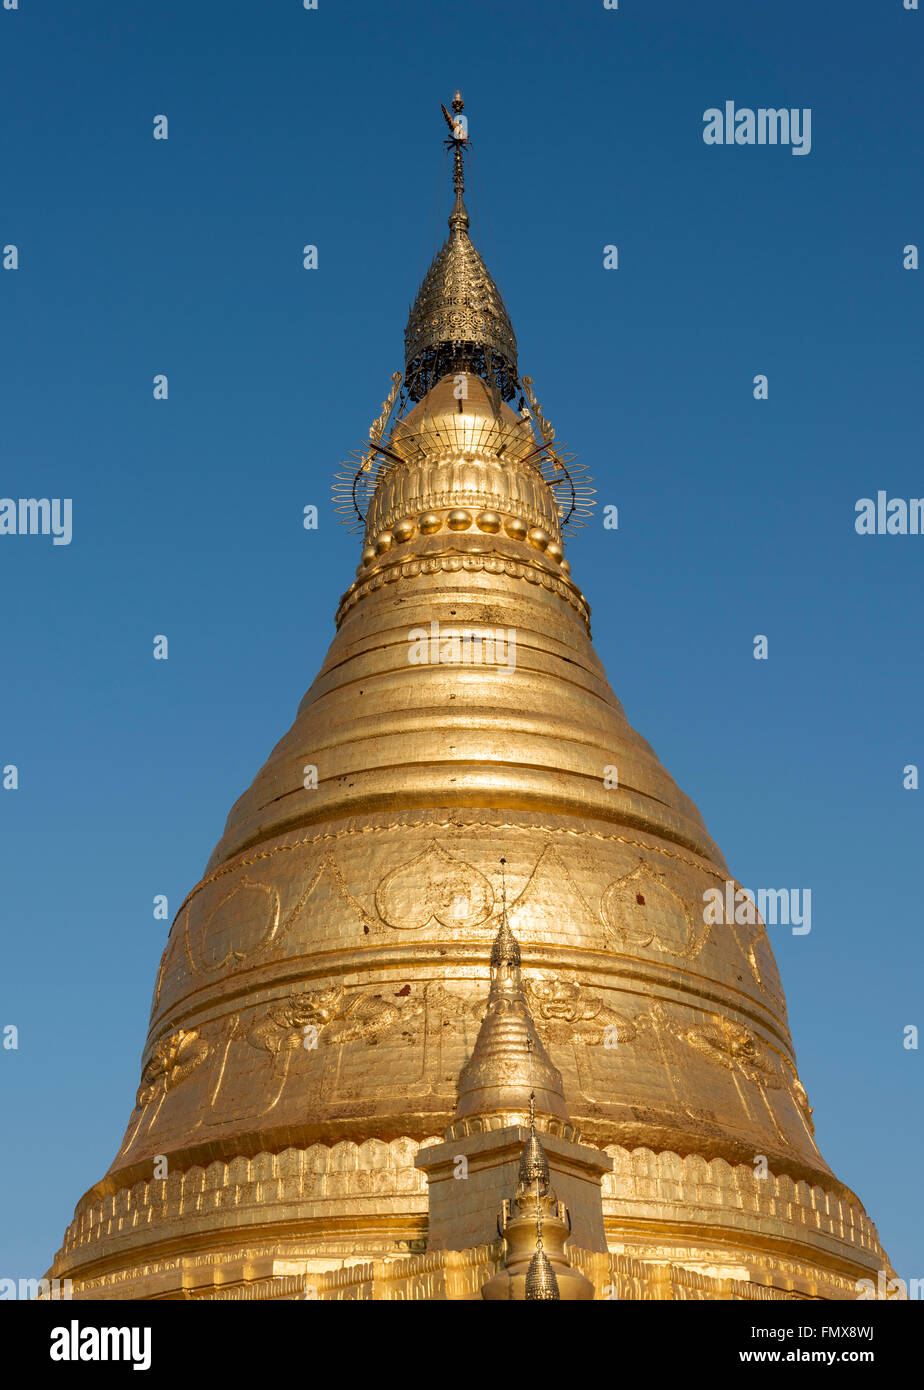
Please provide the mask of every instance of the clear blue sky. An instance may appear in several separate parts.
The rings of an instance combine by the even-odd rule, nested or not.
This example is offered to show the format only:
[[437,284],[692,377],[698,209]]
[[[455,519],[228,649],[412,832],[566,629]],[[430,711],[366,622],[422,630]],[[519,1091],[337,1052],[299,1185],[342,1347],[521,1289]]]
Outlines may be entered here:
[[[444,227],[448,204],[439,103],[461,85],[472,125],[472,235],[499,281],[542,406],[621,512],[616,534],[595,522],[567,552],[594,608],[594,642],[629,716],[696,804],[743,884],[812,888],[812,934],[773,933],[801,1069],[827,1162],[863,1198],[900,1273],[924,1277],[922,1053],[902,1048],[904,1026],[922,1027],[922,792],[902,789],[902,767],[924,763],[921,537],[858,537],[853,526],[857,498],[922,496],[922,273],[902,270],[901,247],[924,241],[920,146],[924,17],[891,0],[664,3],[412,3],[256,3],[21,0],[19,11],[0,10],[1,243],[19,246],[20,270],[0,273],[0,494],[74,498],[74,541],[0,538],[3,662],[0,763],[19,765],[21,789],[0,792],[2,939],[0,1022],[19,1025],[19,1052],[1,1051],[0,1276],[41,1275],[81,1194],[111,1163],[133,1101],[155,972],[169,924],[152,919],[152,896],[166,893],[173,911],[200,875],[230,808],[291,720],[331,641],[336,600],[351,581],[360,543],[337,524],[329,503],[331,474],[364,437],[401,359],[406,310]],[[708,147],[701,140],[705,108],[811,107],[813,149]],[[169,635],[169,662],[151,659],[155,633]],[[318,244],[319,271],[302,270],[303,244]],[[319,532],[301,528],[306,503],[321,508]],[[754,634],[768,634],[770,661],[752,659]],[[619,271],[601,268],[605,244],[619,245]],[[169,375],[169,401],[153,401],[156,373]],[[769,400],[752,399],[755,374],[768,374]],[[158,113],[169,116],[169,141],[151,138]]]

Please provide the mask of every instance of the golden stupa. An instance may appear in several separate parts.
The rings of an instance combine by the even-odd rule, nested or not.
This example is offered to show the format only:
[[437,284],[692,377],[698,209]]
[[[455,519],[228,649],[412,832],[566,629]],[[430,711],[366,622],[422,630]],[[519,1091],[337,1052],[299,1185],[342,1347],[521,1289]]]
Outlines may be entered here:
[[861,1203],[828,1169],[815,1143],[811,1108],[798,1076],[782,989],[763,923],[707,925],[703,894],[731,877],[698,812],[626,719],[591,644],[588,601],[572,579],[562,534],[586,513],[590,495],[518,369],[516,339],[500,295],[471,239],[463,194],[464,117],[458,93],[448,118],[455,190],[449,236],[424,279],[406,329],[406,363],[338,495],[366,532],[360,566],[337,611],[337,636],[292,725],[231,813],[204,875],[175,916],[157,976],[136,1102],[111,1169],[80,1201],[49,1275],[71,1280],[74,1298],[370,1299],[595,1298],[687,1299],[856,1298],[856,1282],[890,1266]]

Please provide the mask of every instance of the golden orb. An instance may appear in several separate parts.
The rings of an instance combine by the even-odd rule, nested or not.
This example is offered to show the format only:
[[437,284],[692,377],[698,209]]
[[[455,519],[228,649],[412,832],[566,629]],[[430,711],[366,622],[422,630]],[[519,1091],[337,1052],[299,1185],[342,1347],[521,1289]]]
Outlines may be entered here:
[[421,533],[427,535],[432,534],[440,530],[442,526],[442,519],[436,512],[428,511],[419,516],[418,523]]
[[455,509],[449,513],[447,520],[447,524],[450,529],[454,531],[461,531],[471,527],[473,518],[470,512],[464,509]]

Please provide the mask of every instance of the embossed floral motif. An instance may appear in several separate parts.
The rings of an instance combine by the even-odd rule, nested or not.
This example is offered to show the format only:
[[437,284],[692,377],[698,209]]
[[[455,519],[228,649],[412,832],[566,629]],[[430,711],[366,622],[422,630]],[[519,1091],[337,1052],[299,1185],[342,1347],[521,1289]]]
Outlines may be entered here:
[[274,1054],[303,1047],[305,1038],[305,1028],[311,1025],[320,1030],[336,1018],[342,1009],[345,991],[341,986],[332,986],[325,989],[298,994],[283,1002],[271,1005],[262,1019],[249,1030],[247,1040],[254,1046]]
[[554,1044],[600,1045],[612,1036],[621,1044],[632,1041],[637,1037],[638,1030],[634,1021],[611,1007],[601,998],[583,990],[577,982],[555,977],[554,979],[526,980],[527,997],[533,1017],[548,1025],[541,1031]]
[[136,1098],[136,1106],[141,1109],[158,1095],[162,1095],[178,1086],[203,1061],[210,1051],[209,1044],[200,1039],[197,1030],[178,1030],[168,1037],[160,1040],[155,1046],[143,1070]]
[[727,1069],[739,1071],[749,1080],[772,1089],[783,1086],[784,1081],[777,1058],[772,1050],[747,1028],[722,1017],[714,1024],[700,1025],[681,1030],[680,1038],[709,1058]]
[[415,1036],[423,1026],[425,1009],[423,993],[398,994],[368,992],[361,995],[355,995],[348,1001],[339,1018],[335,1020],[327,1031],[325,1040],[333,1046],[361,1040],[370,1043],[378,1042],[380,1038],[399,1029],[406,1029],[408,1037]]
[[318,1045],[340,1045],[361,1040],[372,1043],[395,1029],[403,1028],[409,1038],[422,1031],[425,1012],[425,995],[406,986],[400,991],[367,992],[350,994],[338,985],[322,990],[302,993],[270,1006],[263,1018],[248,1031],[247,1040],[254,1046],[275,1055],[300,1048],[304,1045],[306,1027],[313,1025],[318,1029]]

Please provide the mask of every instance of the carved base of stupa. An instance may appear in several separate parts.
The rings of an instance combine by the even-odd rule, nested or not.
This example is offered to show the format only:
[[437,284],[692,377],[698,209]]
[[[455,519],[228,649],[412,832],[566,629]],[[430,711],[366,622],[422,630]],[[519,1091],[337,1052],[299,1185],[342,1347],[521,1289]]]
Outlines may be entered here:
[[[217,1252],[163,1259],[100,1277],[74,1289],[74,1299],[296,1301],[305,1300],[482,1301],[482,1287],[501,1267],[499,1243],[458,1251],[423,1252],[402,1258],[346,1262],[335,1268],[319,1268],[326,1262],[257,1251]],[[711,1272],[667,1262],[650,1262],[624,1255],[589,1252],[568,1246],[571,1267],[593,1283],[595,1300],[646,1301],[694,1300],[743,1301],[857,1298],[854,1286],[843,1280],[820,1277],[817,1271],[790,1261],[765,1265],[753,1280],[743,1268],[731,1273]]]
[[[369,1292],[399,1287],[470,1288],[471,1251],[413,1251],[428,1239],[427,1177],[413,1165],[420,1148],[443,1142],[435,1135],[422,1146],[409,1139],[293,1149],[199,1167],[81,1203],[50,1274],[73,1280],[74,1298],[303,1297],[306,1281],[317,1283],[318,1297],[474,1297],[474,1293]],[[856,1281],[890,1269],[872,1221],[841,1198],[782,1176],[757,1179],[752,1167],[609,1147],[614,1169],[602,1177],[603,1211],[610,1255],[576,1252],[575,1266],[594,1281],[598,1298],[609,1281],[620,1298],[707,1297],[793,1297],[856,1299]],[[495,1269],[487,1255],[479,1267],[485,1280]],[[673,1279],[686,1293],[664,1293]],[[253,1232],[247,1244],[240,1241],[243,1229]]]

